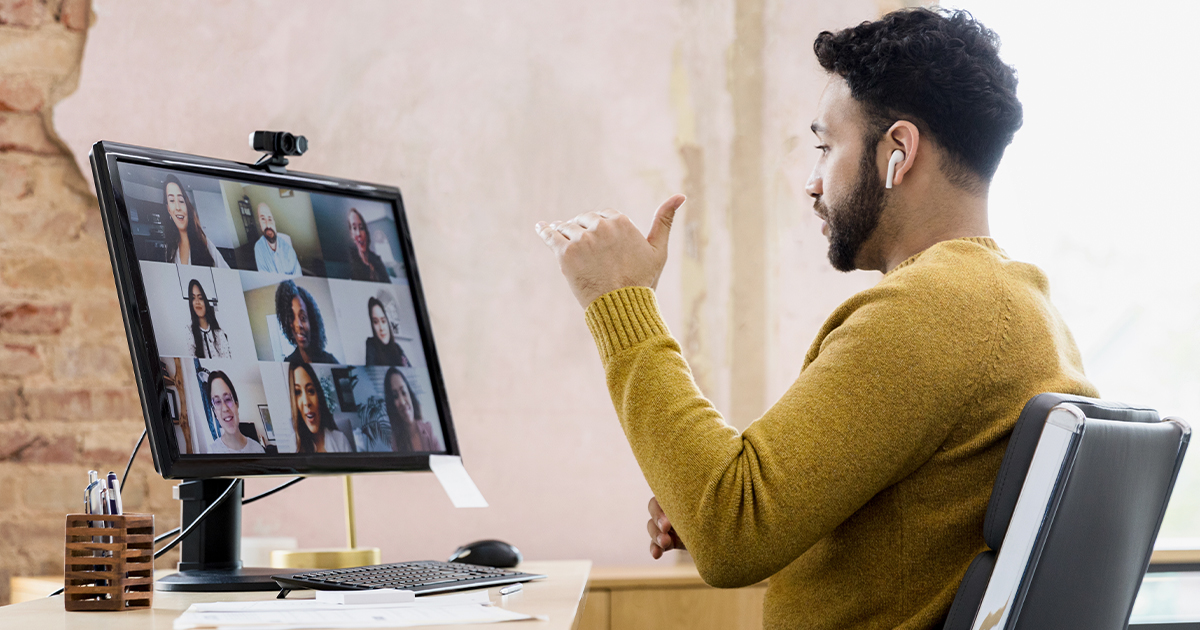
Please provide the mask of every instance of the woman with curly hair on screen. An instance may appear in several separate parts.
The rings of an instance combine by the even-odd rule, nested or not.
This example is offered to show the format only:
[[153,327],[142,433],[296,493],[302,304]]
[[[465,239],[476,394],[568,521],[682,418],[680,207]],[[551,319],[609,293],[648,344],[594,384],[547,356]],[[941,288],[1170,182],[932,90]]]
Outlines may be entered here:
[[302,361],[308,363],[340,363],[335,356],[325,350],[326,338],[322,316],[311,293],[289,280],[279,284],[275,295],[276,315],[284,336],[296,349],[285,361]]
[[229,265],[220,254],[213,243],[209,241],[200,224],[196,208],[185,192],[182,183],[175,175],[167,175],[163,186],[165,210],[176,229],[165,228],[164,235],[166,242],[166,262],[170,263],[214,267],[228,269]]
[[192,279],[188,285],[190,321],[187,332],[190,343],[191,355],[200,358],[232,358],[228,337],[219,325],[213,305],[209,300],[203,287],[198,280]]
[[350,452],[354,451],[349,440],[344,433],[337,428],[325,397],[323,389],[314,369],[309,363],[298,361],[291,361],[288,366],[289,382],[289,393],[291,400],[293,429],[296,435],[297,453]]
[[393,367],[388,370],[384,378],[385,404],[392,428],[392,438],[395,452],[440,452],[445,450],[441,442],[434,434],[432,425],[423,419],[420,406],[406,378],[399,369]]

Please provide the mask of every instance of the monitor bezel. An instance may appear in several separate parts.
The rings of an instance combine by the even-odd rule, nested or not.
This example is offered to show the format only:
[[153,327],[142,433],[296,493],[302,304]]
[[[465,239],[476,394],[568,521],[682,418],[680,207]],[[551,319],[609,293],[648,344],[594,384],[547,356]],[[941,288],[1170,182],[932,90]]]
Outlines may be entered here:
[[394,214],[436,406],[439,413],[447,455],[461,456],[455,431],[400,189],[394,187],[301,172],[269,172],[244,163],[106,141],[94,143],[90,156],[112,267],[155,467],[164,478],[173,479],[295,475],[326,475],[429,470],[429,454],[371,453],[274,454],[270,455],[185,455],[180,450],[165,411],[168,399],[139,263],[117,165],[123,163],[169,169],[200,175],[312,192],[352,196],[390,203]]

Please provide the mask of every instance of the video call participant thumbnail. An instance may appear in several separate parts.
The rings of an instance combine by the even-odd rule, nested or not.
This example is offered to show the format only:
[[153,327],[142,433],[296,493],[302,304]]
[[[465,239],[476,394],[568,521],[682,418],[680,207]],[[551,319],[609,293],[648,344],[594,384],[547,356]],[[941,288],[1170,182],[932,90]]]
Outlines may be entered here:
[[414,395],[407,379],[399,369],[392,367],[387,372],[384,379],[385,405],[392,429],[393,449],[397,452],[441,452],[445,450],[440,440],[435,436],[432,425],[423,419],[420,403]]
[[313,297],[308,291],[289,280],[279,284],[276,290],[276,315],[285,338],[296,347],[295,351],[284,360],[291,362],[298,361],[308,363],[339,363],[336,357],[325,350],[326,338],[323,319]]
[[228,337],[221,328],[212,304],[209,300],[199,280],[193,279],[189,283],[188,291],[190,298],[190,322],[187,326],[187,335],[189,339],[191,355],[200,358],[232,358]]
[[325,397],[324,391],[313,367],[308,363],[297,360],[290,360],[288,364],[289,395],[291,399],[293,428],[296,436],[297,452],[304,453],[339,452],[354,452],[350,442],[343,432],[338,429]]
[[350,278],[356,280],[379,282],[391,282],[384,261],[371,249],[371,238],[367,224],[359,211],[352,207],[347,214],[348,227],[353,247],[349,250]]
[[206,394],[209,399],[221,433],[221,437],[211,445],[209,454],[262,454],[266,451],[257,441],[251,440],[241,433],[238,396],[231,379],[222,371],[213,371],[209,375]]
[[166,258],[164,262],[223,268],[228,269],[229,265],[219,253],[215,245],[207,238],[201,225],[194,205],[185,192],[182,185],[175,175],[167,175],[164,184],[164,200],[166,211],[176,229],[164,229],[164,236],[166,240]]
[[277,232],[274,215],[270,207],[264,202],[260,202],[256,209],[256,215],[261,235],[254,245],[255,260],[258,271],[263,272],[297,276],[302,274],[301,266],[289,235]]
[[386,313],[383,303],[377,297],[370,297],[367,306],[373,335],[366,340],[365,355],[365,361],[367,366],[410,366],[411,364],[394,337],[392,325]]

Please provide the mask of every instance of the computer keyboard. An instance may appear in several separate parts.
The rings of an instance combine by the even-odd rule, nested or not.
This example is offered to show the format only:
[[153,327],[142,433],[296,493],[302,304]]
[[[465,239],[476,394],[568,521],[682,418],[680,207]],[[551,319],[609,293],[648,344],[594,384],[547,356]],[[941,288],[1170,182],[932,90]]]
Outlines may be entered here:
[[547,576],[469,564],[432,561],[416,561],[341,569],[321,570],[273,577],[283,590],[278,597],[283,598],[292,590],[304,589],[327,590],[352,590],[391,589],[410,590],[419,595],[486,587],[540,579]]

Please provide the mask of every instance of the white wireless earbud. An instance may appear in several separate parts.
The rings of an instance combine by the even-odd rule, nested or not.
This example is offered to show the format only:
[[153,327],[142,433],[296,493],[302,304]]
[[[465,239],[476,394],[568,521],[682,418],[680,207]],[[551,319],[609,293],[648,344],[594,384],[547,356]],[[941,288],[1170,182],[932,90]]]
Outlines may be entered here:
[[889,161],[885,185],[887,189],[892,189],[896,165],[903,161],[905,157],[904,153],[900,150],[895,150],[891,155]]

